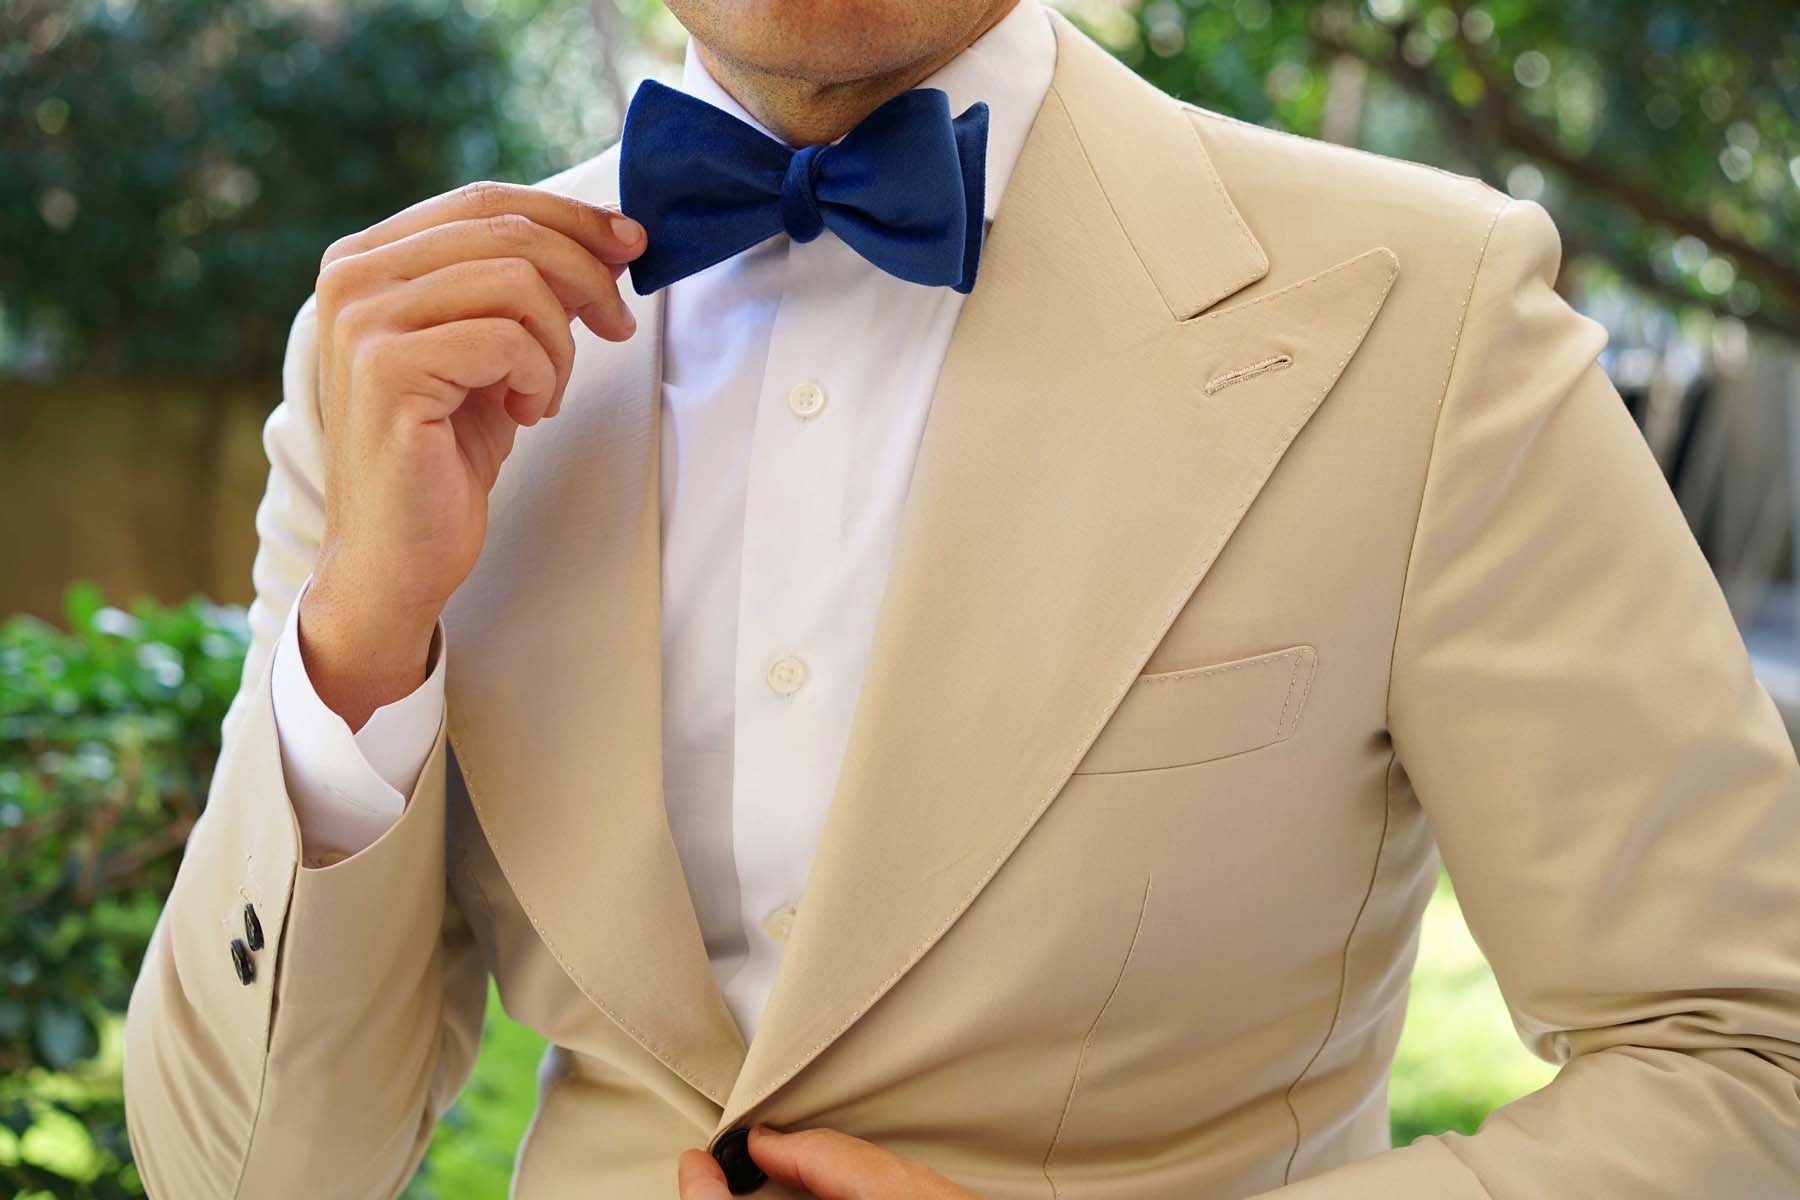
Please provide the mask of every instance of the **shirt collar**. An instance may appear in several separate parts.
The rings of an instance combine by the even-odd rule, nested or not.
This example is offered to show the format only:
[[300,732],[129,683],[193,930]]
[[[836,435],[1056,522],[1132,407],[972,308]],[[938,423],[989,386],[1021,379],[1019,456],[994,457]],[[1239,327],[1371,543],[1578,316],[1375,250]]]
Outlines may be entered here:
[[[1039,0],[1019,0],[1003,19],[916,86],[939,88],[947,94],[951,114],[958,115],[979,99],[990,105],[983,216],[992,222],[1007,182],[1049,86],[1054,69],[1056,51],[1054,31]],[[679,88],[745,122],[772,139],[781,140],[748,113],[706,70],[689,40]]]

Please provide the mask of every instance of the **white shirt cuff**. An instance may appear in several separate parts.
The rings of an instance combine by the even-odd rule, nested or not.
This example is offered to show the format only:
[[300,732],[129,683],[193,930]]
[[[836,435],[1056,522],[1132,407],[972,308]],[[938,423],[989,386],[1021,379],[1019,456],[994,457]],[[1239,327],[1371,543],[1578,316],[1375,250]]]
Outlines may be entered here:
[[322,702],[307,675],[297,636],[300,601],[313,580],[310,574],[297,594],[273,653],[271,686],[275,721],[285,779],[301,832],[303,858],[308,866],[327,866],[369,846],[397,820],[434,745],[443,710],[446,649],[441,621],[433,634],[433,658],[426,680],[413,692],[376,710],[354,734],[345,721]]

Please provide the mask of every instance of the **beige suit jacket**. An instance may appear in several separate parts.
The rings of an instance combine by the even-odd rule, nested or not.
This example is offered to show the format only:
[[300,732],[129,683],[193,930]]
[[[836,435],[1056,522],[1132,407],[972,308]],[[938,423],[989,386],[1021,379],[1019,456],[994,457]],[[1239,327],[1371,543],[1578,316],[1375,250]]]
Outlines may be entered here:
[[[495,489],[486,550],[448,609],[448,722],[400,821],[370,849],[323,870],[301,866],[272,720],[267,658],[281,616],[311,565],[321,524],[314,312],[303,309],[266,445],[287,487],[259,513],[258,633],[211,793],[131,1002],[125,1076],[134,1150],[158,1200],[386,1198],[399,1192],[472,1064],[490,972],[510,1013],[551,1040],[512,1193],[523,1200],[674,1197],[676,1154],[744,1123],[835,1127],[927,1163],[988,1200],[1397,1200],[1800,1196],[1800,764],[1707,565],[1645,443],[1595,360],[1605,334],[1552,291],[1561,247],[1546,212],[1466,178],[1266,130],[1176,102],[1143,83],[1058,17],[1056,75],[1013,177],[936,390],[842,774],[759,1034],[746,1048],[712,980],[659,790],[658,298],[631,299],[644,333],[619,346],[583,332],[562,416],[522,433]],[[1480,1132],[1390,1148],[1385,1083],[1439,851],[1528,1047],[1562,1068],[1550,1086],[1493,1114]],[[611,151],[544,183],[595,202],[616,199]],[[246,987],[227,951],[252,901],[268,940]]]

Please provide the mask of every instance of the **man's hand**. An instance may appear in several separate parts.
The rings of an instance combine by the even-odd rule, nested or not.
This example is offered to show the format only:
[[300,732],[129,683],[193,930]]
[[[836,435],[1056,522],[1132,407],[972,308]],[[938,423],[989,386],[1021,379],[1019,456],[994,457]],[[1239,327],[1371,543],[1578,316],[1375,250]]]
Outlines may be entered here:
[[[974,1195],[929,1168],[903,1158],[863,1140],[829,1129],[815,1128],[783,1133],[755,1124],[747,1141],[751,1157],[774,1181],[805,1191],[820,1200],[979,1200]],[[681,1200],[732,1200],[721,1167],[703,1148],[685,1149],[677,1159]]]
[[322,700],[356,729],[381,705],[405,695],[423,681],[432,631],[447,599],[474,566],[486,532],[488,495],[518,431],[558,412],[575,353],[568,322],[576,316],[599,337],[620,342],[636,328],[617,286],[618,275],[646,246],[643,229],[617,211],[524,185],[481,182],[429,199],[331,245],[317,281],[320,413],[325,443],[325,519],[318,561],[299,616],[306,669]]

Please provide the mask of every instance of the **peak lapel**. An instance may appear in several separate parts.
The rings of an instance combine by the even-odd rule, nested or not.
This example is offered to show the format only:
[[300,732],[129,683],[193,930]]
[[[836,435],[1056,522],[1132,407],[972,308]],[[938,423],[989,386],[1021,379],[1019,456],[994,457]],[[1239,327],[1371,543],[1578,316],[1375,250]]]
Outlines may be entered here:
[[473,808],[506,880],[549,951],[580,990],[630,1037],[698,1091],[721,1104],[742,1062],[744,1041],[715,983],[664,807],[661,749],[659,398],[661,292],[644,299],[622,287],[642,331],[625,344],[607,343],[576,324],[577,355],[560,415],[520,433],[493,493],[489,528],[480,560],[446,612],[449,735]]
[[1206,310],[1267,273],[1268,262],[1215,176],[1188,114],[1154,93],[1058,16],[1058,67],[985,248],[981,282],[966,302],[932,404],[841,775],[771,997],[715,1133],[726,1130],[828,1048],[954,924],[1047,808],[1373,322],[1397,269],[1391,252],[1377,248],[1307,280],[1228,309]]

